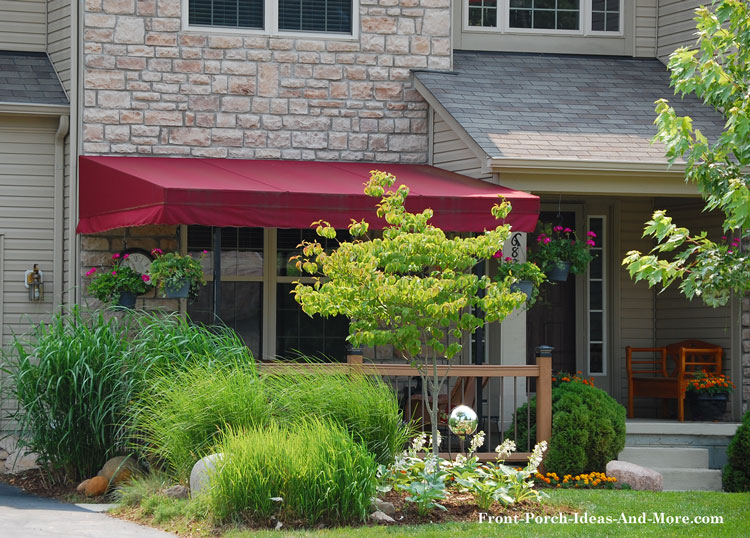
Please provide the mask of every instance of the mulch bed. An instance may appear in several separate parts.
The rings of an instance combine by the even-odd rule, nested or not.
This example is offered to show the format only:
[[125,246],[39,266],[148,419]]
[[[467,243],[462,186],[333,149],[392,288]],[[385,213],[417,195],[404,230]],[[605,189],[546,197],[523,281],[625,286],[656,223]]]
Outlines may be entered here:
[[94,497],[85,497],[76,491],[77,483],[73,483],[69,482],[61,484],[54,484],[49,479],[40,469],[32,469],[15,474],[8,474],[0,473],[0,482],[12,485],[19,488],[24,492],[40,497],[51,498],[65,502],[105,503],[110,501],[106,496]]

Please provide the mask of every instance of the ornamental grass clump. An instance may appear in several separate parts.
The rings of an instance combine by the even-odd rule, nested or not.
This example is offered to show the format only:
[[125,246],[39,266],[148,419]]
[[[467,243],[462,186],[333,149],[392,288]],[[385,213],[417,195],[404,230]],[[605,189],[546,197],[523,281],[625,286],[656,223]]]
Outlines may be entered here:
[[10,417],[16,425],[16,434],[27,448],[38,455],[40,464],[54,482],[93,476],[108,458],[125,449],[125,432],[122,426],[129,412],[129,405],[138,387],[137,367],[131,363],[127,355],[129,320],[106,315],[100,311],[83,315],[77,306],[70,313],[54,315],[50,323],[39,323],[28,337],[17,337],[8,353],[4,354],[2,371],[8,378],[3,395],[6,401],[16,400],[19,404]]
[[328,419],[344,426],[357,441],[361,443],[374,455],[379,463],[389,463],[406,445],[412,433],[411,429],[404,421],[403,414],[394,391],[378,376],[366,376],[357,374],[308,373],[289,375],[272,375],[263,377],[263,384],[269,397],[273,414],[282,423],[311,418]]
[[375,495],[376,477],[376,464],[373,456],[340,425],[327,419],[310,419],[286,426],[275,423],[259,428],[229,430],[217,449],[225,456],[212,477],[208,502],[218,520],[248,520],[265,525],[273,515],[283,522],[303,522],[308,525],[323,523],[344,524],[364,521],[369,513],[371,499]]
[[266,390],[250,364],[225,365],[196,362],[183,371],[167,376],[156,377],[147,391],[141,394],[134,406],[132,424],[133,446],[138,450],[156,467],[175,480],[187,484],[194,463],[214,451],[223,431],[229,428],[244,428],[263,427],[269,423],[271,418],[271,409],[267,402]]

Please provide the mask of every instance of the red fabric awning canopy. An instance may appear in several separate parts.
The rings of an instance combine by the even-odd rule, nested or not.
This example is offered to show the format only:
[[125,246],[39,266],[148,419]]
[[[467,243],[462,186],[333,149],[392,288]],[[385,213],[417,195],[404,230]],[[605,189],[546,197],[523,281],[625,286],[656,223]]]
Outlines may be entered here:
[[363,186],[373,169],[389,172],[397,177],[396,185],[405,184],[411,189],[406,206],[412,213],[430,207],[435,211],[431,223],[447,231],[482,231],[499,225],[489,211],[502,194],[512,203],[513,209],[507,220],[516,231],[533,231],[539,214],[539,197],[430,166],[380,163],[140,157],[97,157],[81,156],[79,163],[80,191],[78,232],[85,234],[100,232],[115,228],[159,224],[195,224],[212,226],[306,228],[314,221],[322,219],[339,228],[346,228],[352,219],[365,219],[374,228],[382,228],[386,223],[375,215],[377,199],[364,195]]

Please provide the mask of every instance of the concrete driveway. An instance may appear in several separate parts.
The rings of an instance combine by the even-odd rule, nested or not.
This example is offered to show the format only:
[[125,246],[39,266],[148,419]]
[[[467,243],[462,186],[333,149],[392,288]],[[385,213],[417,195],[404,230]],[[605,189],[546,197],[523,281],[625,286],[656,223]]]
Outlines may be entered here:
[[26,494],[14,487],[0,482],[0,535],[4,538],[155,538],[175,537],[175,535],[110,517],[102,513],[98,513],[95,506],[67,504]]

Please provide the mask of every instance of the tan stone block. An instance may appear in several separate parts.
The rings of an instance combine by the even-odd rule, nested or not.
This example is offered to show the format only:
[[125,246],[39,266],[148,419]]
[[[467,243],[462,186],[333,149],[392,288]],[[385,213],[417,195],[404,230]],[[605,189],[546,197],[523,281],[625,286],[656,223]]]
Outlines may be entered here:
[[86,70],[84,74],[84,88],[90,88],[116,90],[120,90],[125,89],[124,73],[118,71],[102,70]]
[[236,116],[237,124],[241,127],[247,129],[256,129],[260,127],[260,116],[247,114],[241,114]]
[[248,62],[228,61],[223,61],[221,64],[221,72],[223,73],[239,75],[255,75],[257,70],[255,63]]
[[129,126],[125,125],[106,125],[104,131],[106,139],[110,142],[127,142],[130,137],[130,130]]
[[413,54],[422,54],[426,55],[430,53],[431,39],[427,37],[417,36],[413,36],[411,39],[411,43],[410,52]]
[[316,79],[333,80],[339,80],[343,77],[343,72],[342,67],[333,65],[318,65],[313,68],[313,75]]
[[376,99],[381,100],[401,100],[403,87],[401,83],[395,82],[379,82],[374,85],[374,94]]
[[85,58],[85,63],[86,67],[94,68],[109,69],[113,69],[115,66],[115,57],[109,55],[87,54]]
[[[293,51],[275,51],[273,54],[273,60],[278,63],[294,63],[298,61],[298,54]],[[309,54],[317,54],[315,53],[306,53]]]
[[430,56],[428,59],[428,68],[436,70],[451,70],[451,62],[450,57],[445,57]]
[[450,36],[450,9],[431,9],[425,11],[423,19],[421,34],[427,36]]
[[131,103],[131,93],[124,91],[114,91],[102,90],[98,92],[97,99],[99,106],[103,108],[129,108]]
[[229,96],[221,98],[221,110],[224,112],[235,112],[240,113],[245,112],[249,112],[251,108],[251,101],[249,97],[232,96]]
[[202,35],[186,34],[181,34],[179,37],[179,41],[180,45],[184,46],[201,47],[205,47],[208,41],[207,37]]
[[145,28],[144,19],[135,17],[121,17],[118,18],[114,33],[114,40],[116,43],[127,44],[142,44],[145,40]]
[[270,130],[272,131],[281,129],[283,126],[282,118],[278,116],[270,115],[263,115],[262,118],[262,125],[263,129]]
[[394,54],[405,54],[409,52],[409,36],[394,35],[390,35],[386,37],[386,52]]
[[83,140],[86,142],[98,142],[103,141],[104,137],[104,130],[103,125],[99,124],[85,124],[83,127]]
[[107,238],[87,235],[83,235],[81,241],[81,251],[110,251],[109,241]]
[[84,41],[103,42],[112,42],[114,34],[114,29],[109,29],[87,28],[84,32]]
[[199,127],[207,127],[211,128],[216,126],[216,122],[215,115],[211,113],[200,113],[195,115],[195,125]]
[[264,63],[259,65],[258,70],[258,85],[257,92],[259,96],[268,97],[274,97],[278,95],[279,85],[279,71],[277,65],[269,63]]
[[181,112],[177,111],[158,111],[150,110],[145,112],[145,118],[144,122],[146,125],[173,126],[181,126],[183,123],[183,117]]
[[449,55],[451,51],[451,45],[450,38],[432,38],[431,50],[433,55]]
[[180,4],[180,0],[157,0],[157,13],[159,17],[179,17],[181,14]]
[[227,146],[242,146],[243,142],[243,135],[242,131],[234,129],[227,129],[215,128],[211,130],[212,136],[212,143],[216,145]]
[[244,145],[248,147],[262,147],[266,146],[267,133],[260,131],[244,131]]
[[211,83],[211,92],[215,94],[224,94],[228,93],[228,77],[224,75],[213,75]]
[[203,61],[197,60],[184,60],[180,59],[173,62],[175,72],[188,73],[201,73],[203,70]]
[[181,27],[181,20],[178,18],[152,18],[151,21],[151,30],[161,32],[175,32],[180,31]]
[[422,68],[427,67],[427,59],[425,56],[417,55],[405,55],[401,56],[396,56],[394,59],[394,65],[397,67]]
[[154,137],[159,135],[160,129],[158,126],[133,125],[131,128],[131,132],[133,136],[146,137]]
[[99,13],[87,13],[84,18],[85,26],[91,28],[114,28],[116,21],[116,17],[112,15],[107,15]]
[[285,115],[289,113],[289,104],[287,99],[271,99],[270,113],[280,115]]
[[157,92],[133,92],[132,97],[134,101],[159,101],[161,98],[161,94]]
[[323,149],[328,147],[328,133],[324,132],[294,132],[292,135],[292,143],[293,147],[315,149]]
[[156,4],[155,0],[136,0],[136,14],[143,16],[154,16],[156,13]]
[[325,42],[318,40],[297,40],[295,44],[295,49],[298,51],[317,51],[319,52],[325,50]]
[[349,82],[333,82],[330,86],[330,98],[335,99],[344,99],[348,98],[349,92]]
[[257,97],[252,100],[252,112],[260,114],[266,113],[270,113],[270,99]]
[[155,47],[155,56],[162,58],[180,58],[180,49],[177,47]]
[[270,38],[268,45],[269,50],[291,50],[293,47],[294,41],[290,39],[280,38]]
[[392,17],[363,15],[361,18],[361,29],[363,33],[388,34],[393,34],[397,32],[397,23],[398,19]]
[[[180,56],[184,59],[200,59],[205,58],[204,49],[196,47],[180,47]],[[207,50],[218,54],[218,58],[222,57],[221,51],[210,49]]]
[[243,46],[243,40],[241,37],[219,36],[209,36],[208,46],[212,48],[224,49],[239,48]]
[[102,0],[85,0],[86,11],[92,12],[96,12],[101,11],[102,7]]
[[103,9],[106,13],[117,14],[135,14],[135,4],[134,0],[103,0],[102,5]]
[[210,133],[209,129],[193,127],[181,127],[179,128],[173,128],[169,129],[169,143],[174,144],[190,146],[209,146],[211,141]]

